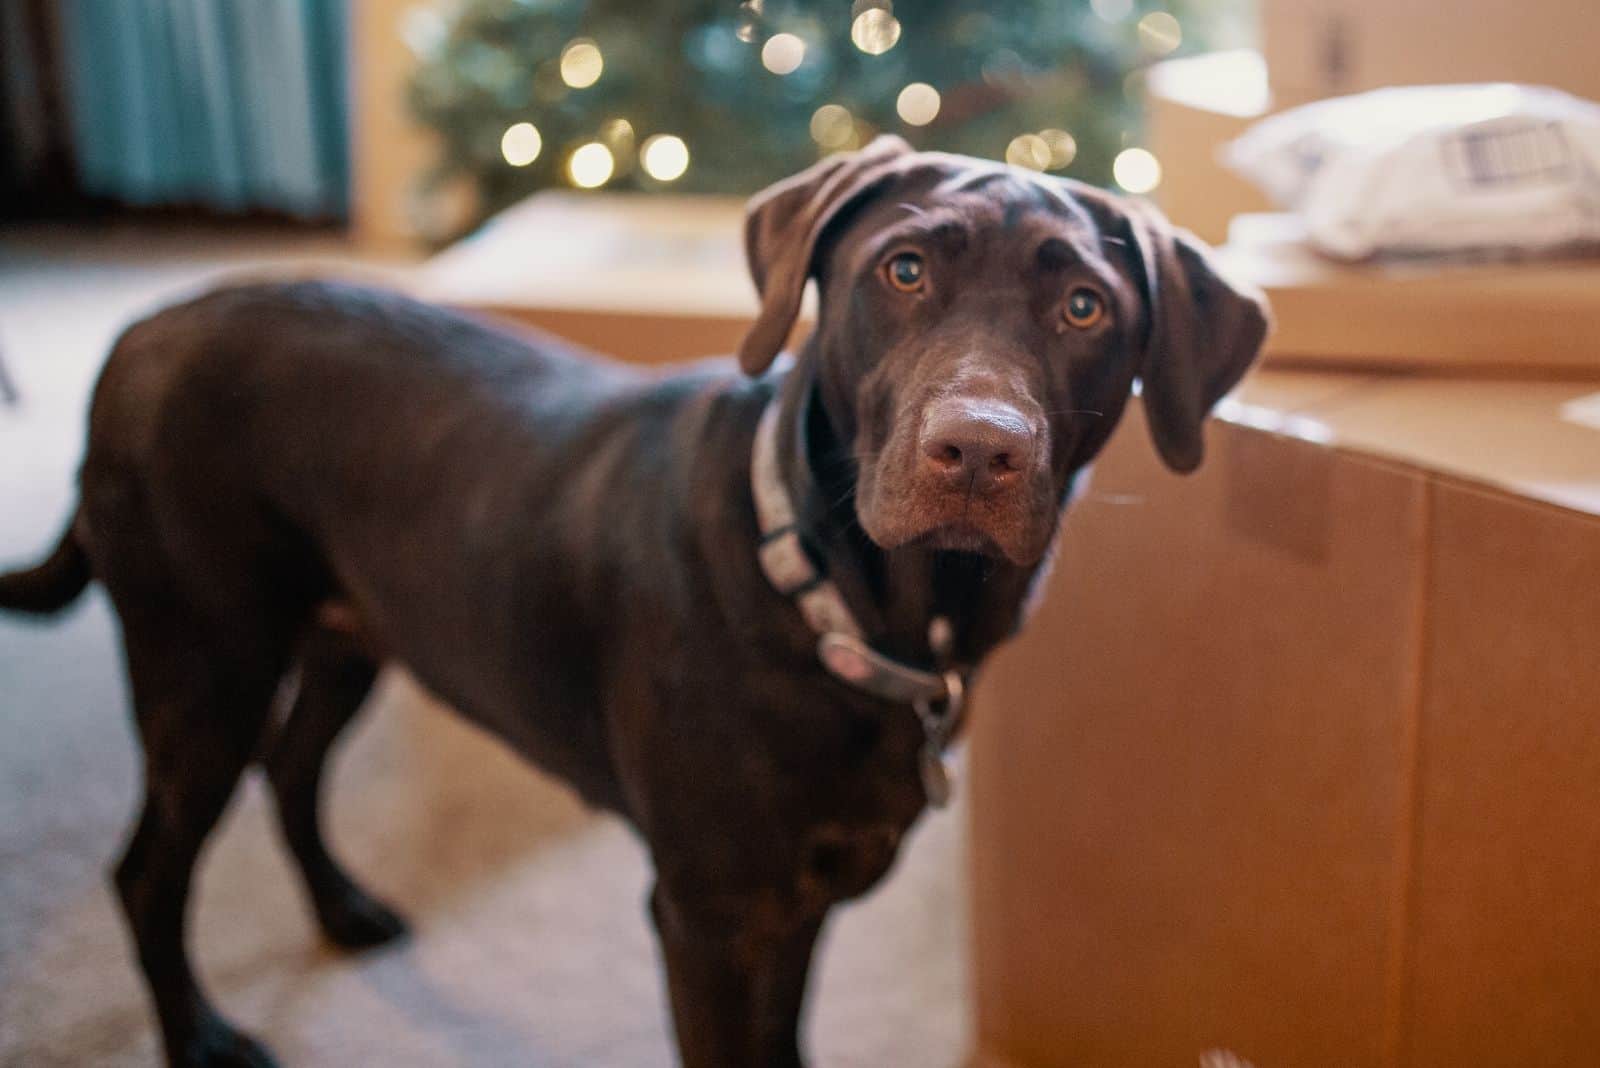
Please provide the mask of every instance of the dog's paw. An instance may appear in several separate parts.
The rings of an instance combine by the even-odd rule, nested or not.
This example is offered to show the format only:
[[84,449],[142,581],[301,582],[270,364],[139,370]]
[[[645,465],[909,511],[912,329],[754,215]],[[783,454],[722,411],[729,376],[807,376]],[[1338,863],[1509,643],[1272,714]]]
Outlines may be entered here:
[[191,1039],[184,1045],[175,1063],[183,1068],[277,1068],[277,1062],[265,1046],[233,1027],[214,1013],[210,1013],[198,1024]]
[[339,947],[352,951],[373,948],[401,938],[408,933],[408,925],[395,911],[362,891],[353,887],[319,902],[317,911],[321,926],[328,939]]

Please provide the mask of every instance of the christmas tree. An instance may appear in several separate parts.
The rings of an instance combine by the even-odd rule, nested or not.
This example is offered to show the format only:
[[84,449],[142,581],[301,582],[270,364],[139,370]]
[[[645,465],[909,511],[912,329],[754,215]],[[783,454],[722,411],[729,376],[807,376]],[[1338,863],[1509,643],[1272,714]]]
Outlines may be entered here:
[[649,6],[615,0],[463,0],[449,20],[424,8],[407,30],[421,61],[411,89],[414,111],[443,140],[439,167],[426,179],[426,191],[466,185],[472,193],[468,224],[544,187],[748,193],[811,163],[822,154],[856,147],[881,131],[896,132],[920,147],[986,156],[1107,185],[1114,177],[1137,193],[1159,181],[1159,166],[1139,148],[1140,72],[1155,59],[1214,42],[1242,0],[993,0],[985,4],[931,0],[802,3],[797,0],[660,0]]

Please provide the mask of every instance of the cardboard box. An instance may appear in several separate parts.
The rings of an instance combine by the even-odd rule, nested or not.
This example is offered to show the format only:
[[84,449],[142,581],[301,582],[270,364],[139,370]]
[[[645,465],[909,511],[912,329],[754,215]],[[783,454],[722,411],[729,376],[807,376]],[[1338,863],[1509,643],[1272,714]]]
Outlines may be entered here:
[[[741,243],[743,203],[737,198],[544,193],[502,213],[474,235],[428,262],[418,287],[430,299],[517,319],[604,352],[652,363],[734,351],[756,309],[756,295],[745,268]],[[1269,363],[1406,368],[1600,378],[1600,261],[1484,266],[1341,265],[1318,257],[1303,245],[1291,217],[1244,215],[1233,221],[1233,241],[1222,252],[1231,269],[1262,287],[1273,302],[1277,325],[1266,352]],[[809,329],[809,296],[796,335]]]
[[1600,99],[1600,64],[1595,64],[1594,47],[1600,36],[1600,7],[1591,0],[1531,0],[1521,3],[1481,0],[1262,0],[1260,11],[1263,48],[1274,90],[1311,100],[1392,85],[1501,81],[1549,85],[1592,99]]
[[1240,50],[1166,61],[1151,67],[1145,80],[1146,145],[1162,164],[1162,181],[1152,195],[1168,217],[1214,245],[1226,241],[1232,219],[1241,213],[1270,211],[1272,206],[1263,192],[1219,163],[1218,151],[1257,120],[1276,110],[1268,89],[1266,68],[1259,52]]
[[1070,513],[1046,598],[1025,633],[987,668],[977,696],[969,750],[978,1063],[1021,1067],[1249,1063],[1258,1067],[1594,1063],[1600,1037],[1600,929],[1591,920],[1600,860],[1600,728],[1600,597],[1600,395],[1580,384],[1463,382],[1261,372],[1210,430],[1208,463],[1188,480],[1160,469],[1135,411],[1098,466],[1090,494]]
[[743,201],[734,197],[560,193],[539,194],[495,216],[481,230],[428,261],[418,287],[427,298],[505,317],[559,334],[581,345],[641,362],[656,363],[735,351],[758,306],[742,251]]
[[1277,326],[1266,348],[1268,361],[1277,364],[1600,378],[1600,259],[1477,264],[1406,261],[1345,264],[1320,256],[1304,242],[1301,222],[1289,214],[1238,215],[1231,224],[1229,242],[1219,250],[1231,269],[1264,289],[1272,303]]

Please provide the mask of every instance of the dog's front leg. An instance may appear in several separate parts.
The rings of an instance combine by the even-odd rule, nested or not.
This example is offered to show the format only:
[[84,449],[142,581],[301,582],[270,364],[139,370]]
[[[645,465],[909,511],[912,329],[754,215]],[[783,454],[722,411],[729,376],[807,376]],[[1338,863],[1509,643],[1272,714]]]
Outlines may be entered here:
[[764,897],[733,903],[721,900],[714,909],[688,895],[666,893],[659,884],[651,897],[651,909],[662,948],[679,1052],[684,1068],[797,1068],[804,1063],[799,1051],[799,1024],[813,947],[823,918],[785,915]]

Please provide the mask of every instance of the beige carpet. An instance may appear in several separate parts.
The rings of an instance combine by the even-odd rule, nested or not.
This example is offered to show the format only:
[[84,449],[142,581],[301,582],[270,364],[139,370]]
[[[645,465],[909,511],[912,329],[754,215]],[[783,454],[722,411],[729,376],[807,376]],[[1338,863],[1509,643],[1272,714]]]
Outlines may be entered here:
[[[585,812],[566,792],[456,721],[397,674],[386,677],[336,763],[331,803],[333,839],[354,870],[412,917],[412,940],[361,959],[336,955],[321,945],[274,832],[259,782],[246,784],[203,863],[192,939],[201,971],[226,1012],[271,1043],[286,1065],[665,1066],[673,1062],[653,943],[641,910],[647,875],[642,853],[620,823]],[[138,774],[112,620],[98,591],[57,622],[37,625],[0,617],[0,1066],[147,1065],[157,1061],[156,1039],[104,875],[133,810]],[[168,295],[191,288],[220,268],[317,259],[326,268],[403,272],[404,266],[356,264],[338,245],[324,240],[34,232],[0,240],[0,349],[25,397],[21,408],[0,408],[0,567],[45,550],[68,511],[88,388],[116,328]],[[873,897],[837,916],[814,974],[809,1046],[822,1065],[938,1066],[959,1063],[968,1041],[960,810],[925,821],[890,879]]]

